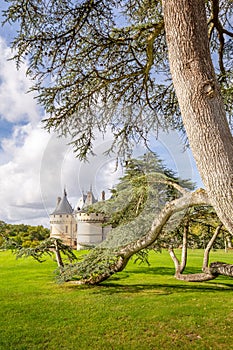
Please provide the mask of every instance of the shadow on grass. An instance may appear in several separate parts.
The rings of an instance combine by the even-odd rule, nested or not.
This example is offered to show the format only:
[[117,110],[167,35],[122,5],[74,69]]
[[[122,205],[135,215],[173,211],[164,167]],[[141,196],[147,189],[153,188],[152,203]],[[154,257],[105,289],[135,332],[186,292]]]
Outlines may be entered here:
[[182,281],[177,281],[178,284],[168,284],[170,283],[162,284],[131,284],[125,285],[118,283],[113,283],[109,282],[98,286],[93,287],[93,293],[103,293],[108,295],[121,294],[143,295],[147,295],[162,296],[180,293],[212,292],[216,293],[223,292],[228,292],[232,293],[233,285],[224,283],[213,283],[207,282],[200,284],[193,282],[183,284]]
[[[136,271],[132,270],[124,271],[113,276],[109,279],[97,286],[81,286],[78,288],[92,290],[92,293],[102,293],[110,295],[119,293],[134,294],[143,294],[166,295],[178,293],[197,292],[199,291],[204,292],[232,292],[233,288],[233,279],[227,277],[221,276],[214,280],[206,282],[186,282],[175,279],[174,274],[174,268],[164,267],[153,267],[141,268],[139,267]],[[195,273],[199,271],[198,268],[192,267],[187,269],[186,273]],[[161,280],[161,276],[169,279],[169,283],[164,283]],[[151,276],[154,276],[154,281],[151,280]],[[157,278],[159,283],[155,283]],[[174,278],[172,283],[170,278]],[[138,284],[134,282],[138,280]],[[232,283],[228,283],[228,281],[232,281]],[[147,280],[147,275],[148,277],[148,283]]]
[[172,294],[178,292],[195,292],[200,291],[205,292],[203,291],[221,292],[225,292],[227,291],[232,293],[233,285],[224,283],[217,283],[219,284],[207,282],[200,284],[195,283],[197,282],[191,282],[184,284],[180,281],[181,284],[136,284],[126,285],[115,283],[108,282],[97,287],[103,292],[111,294],[120,293],[138,293],[143,291],[146,292],[154,292],[154,294],[165,295]]
[[[138,274],[153,275],[166,276],[164,275],[172,276],[174,275],[175,269],[172,267],[163,267],[165,266],[157,267],[153,267],[145,265],[143,266],[137,266],[136,269],[126,269],[126,270],[130,276],[132,274]],[[195,270],[194,268],[191,270]]]
[[[137,269],[126,269],[126,270],[122,272],[122,274],[127,273],[128,276],[133,275],[145,275],[146,278],[147,274],[149,276],[174,276],[175,272],[175,268],[173,267],[166,267],[162,266],[156,267],[145,266],[141,267],[142,266],[137,266]],[[201,273],[202,272],[200,268],[201,267],[186,267],[185,272],[187,274]],[[118,275],[114,275],[112,278],[114,279]]]

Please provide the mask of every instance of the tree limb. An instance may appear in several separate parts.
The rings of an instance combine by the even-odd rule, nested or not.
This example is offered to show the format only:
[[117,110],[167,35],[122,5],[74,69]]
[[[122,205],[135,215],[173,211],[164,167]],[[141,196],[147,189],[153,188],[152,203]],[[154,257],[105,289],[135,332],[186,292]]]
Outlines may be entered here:
[[221,224],[219,225],[218,225],[212,237],[208,243],[204,252],[203,262],[202,271],[205,272],[207,271],[209,262],[209,253],[213,245],[215,240],[220,232],[221,229],[223,225]]
[[175,276],[178,275],[182,274],[186,266],[187,258],[187,241],[188,229],[189,225],[187,221],[184,226],[183,233],[182,253],[181,256],[181,264],[174,251],[173,247],[169,247],[168,251],[174,263],[175,267]]

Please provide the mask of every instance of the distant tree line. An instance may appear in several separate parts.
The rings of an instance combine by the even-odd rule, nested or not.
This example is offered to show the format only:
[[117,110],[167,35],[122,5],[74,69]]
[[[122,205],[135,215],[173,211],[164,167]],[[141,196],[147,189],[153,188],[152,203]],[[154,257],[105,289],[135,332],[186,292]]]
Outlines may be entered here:
[[42,226],[43,225],[35,226],[28,225],[22,224],[10,224],[0,221],[0,248],[4,248],[5,241],[11,241],[13,245],[21,246],[25,248],[30,248],[35,247],[42,241],[48,238],[50,234],[49,229]]

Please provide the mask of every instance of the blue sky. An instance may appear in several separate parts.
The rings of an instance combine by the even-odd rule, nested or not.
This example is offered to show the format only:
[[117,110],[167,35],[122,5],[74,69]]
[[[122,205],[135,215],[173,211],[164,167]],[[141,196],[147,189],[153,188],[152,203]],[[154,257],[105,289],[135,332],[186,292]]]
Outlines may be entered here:
[[[61,195],[65,185],[71,203],[74,207],[82,191],[88,190],[91,184],[97,198],[103,189],[107,192],[122,174],[122,168],[115,172],[115,160],[114,156],[107,158],[103,156],[103,152],[110,146],[111,140],[109,135],[105,140],[97,137],[95,149],[97,157],[92,157],[89,163],[80,163],[75,157],[70,146],[66,146],[69,140],[59,139],[53,134],[48,134],[42,127],[41,121],[45,115],[42,109],[37,105],[33,93],[27,93],[31,83],[25,74],[26,64],[22,65],[21,69],[17,72],[14,62],[8,60],[12,53],[9,46],[16,28],[8,25],[4,28],[0,27],[0,193],[1,199],[0,220],[10,223],[22,223],[36,225],[49,225],[48,215],[54,208],[57,196]],[[163,159],[168,167],[174,169],[180,177],[192,179],[198,186],[202,185],[196,169],[195,163],[189,150],[183,151],[183,144],[177,131],[170,134],[160,133],[158,139],[151,138],[151,148]],[[135,151],[135,155],[146,152],[141,145]],[[0,11],[4,8],[5,4],[1,0]]]

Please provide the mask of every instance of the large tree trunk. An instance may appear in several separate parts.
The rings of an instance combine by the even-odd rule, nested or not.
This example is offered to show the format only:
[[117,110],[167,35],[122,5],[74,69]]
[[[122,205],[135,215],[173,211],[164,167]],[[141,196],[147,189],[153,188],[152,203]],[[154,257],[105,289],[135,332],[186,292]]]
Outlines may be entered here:
[[224,110],[224,106],[215,74],[210,54],[207,32],[207,22],[205,10],[204,0],[163,0],[164,18],[171,73],[181,112],[188,139],[202,179],[211,202],[215,209],[220,219],[228,230],[233,234],[233,141]]

